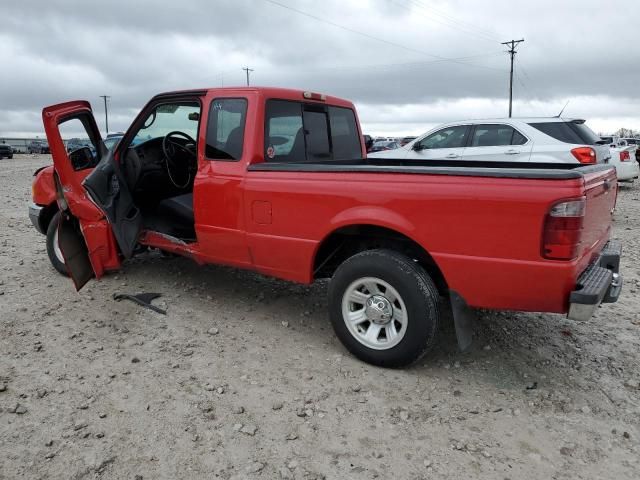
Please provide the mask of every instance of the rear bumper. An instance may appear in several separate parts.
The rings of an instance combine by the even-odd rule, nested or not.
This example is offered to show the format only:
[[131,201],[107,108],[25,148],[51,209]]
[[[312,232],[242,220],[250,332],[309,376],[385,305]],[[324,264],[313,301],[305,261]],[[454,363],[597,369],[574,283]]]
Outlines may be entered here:
[[616,174],[619,181],[631,181],[638,178],[640,174],[640,167],[638,163],[631,161],[626,162],[621,162],[615,165],[616,169]]
[[29,217],[32,223],[36,230],[42,234],[46,233],[45,226],[44,228],[45,223],[43,217],[44,207],[35,204],[31,204],[28,211],[29,213]]
[[570,305],[568,317],[574,320],[585,321],[589,319],[601,303],[612,303],[617,301],[622,289],[623,278],[619,273],[619,267],[622,248],[620,243],[612,240],[606,244],[597,260],[590,264],[578,279],[576,289],[570,293]]

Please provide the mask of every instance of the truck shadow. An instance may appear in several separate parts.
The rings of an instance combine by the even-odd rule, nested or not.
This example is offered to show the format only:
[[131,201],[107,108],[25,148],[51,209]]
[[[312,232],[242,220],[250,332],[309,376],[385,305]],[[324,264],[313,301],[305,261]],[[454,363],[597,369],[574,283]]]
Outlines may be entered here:
[[[437,346],[416,365],[404,371],[410,375],[424,377],[450,375],[497,390],[517,391],[565,388],[570,384],[585,393],[603,373],[590,366],[602,366],[593,357],[607,357],[606,345],[591,351],[583,346],[594,343],[587,330],[559,315],[547,314],[479,311],[472,348],[466,353],[459,352],[448,302],[444,298],[441,302],[442,322]],[[303,335],[305,343],[327,351],[327,356],[340,355],[352,358],[336,338],[328,321],[326,296],[327,282],[321,281],[309,286],[295,284],[263,276],[252,272],[219,266],[199,266],[185,258],[164,258],[152,251],[128,262],[124,269],[128,284],[142,286],[147,291],[163,292],[170,314],[179,310],[228,311],[227,322],[251,322],[255,325],[266,322],[280,329],[282,323],[294,329],[297,336]]]

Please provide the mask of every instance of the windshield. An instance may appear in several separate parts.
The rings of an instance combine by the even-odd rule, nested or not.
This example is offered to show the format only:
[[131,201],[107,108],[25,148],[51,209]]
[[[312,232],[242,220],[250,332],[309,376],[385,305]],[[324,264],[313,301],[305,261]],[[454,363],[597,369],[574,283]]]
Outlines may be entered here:
[[143,125],[137,133],[132,144],[140,143],[154,138],[163,137],[169,133],[175,131],[179,131],[187,134],[195,139],[197,134],[200,106],[196,103],[191,102],[187,103],[171,103],[158,105],[149,115],[146,119]]

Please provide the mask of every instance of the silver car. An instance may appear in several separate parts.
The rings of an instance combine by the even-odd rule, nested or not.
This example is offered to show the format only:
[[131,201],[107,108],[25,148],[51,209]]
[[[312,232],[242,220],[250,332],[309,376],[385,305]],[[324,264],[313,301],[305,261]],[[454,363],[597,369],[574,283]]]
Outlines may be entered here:
[[598,136],[580,119],[554,118],[512,118],[473,120],[447,123],[437,127],[397,150],[374,153],[367,156],[374,158],[383,157],[423,160],[451,160],[487,162],[497,161],[555,163],[607,163],[611,156],[608,144]]

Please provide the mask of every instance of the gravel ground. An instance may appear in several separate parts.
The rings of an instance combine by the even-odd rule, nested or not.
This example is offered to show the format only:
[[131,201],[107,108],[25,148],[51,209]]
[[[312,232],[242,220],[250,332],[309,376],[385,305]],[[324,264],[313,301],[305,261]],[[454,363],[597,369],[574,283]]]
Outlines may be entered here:
[[[623,240],[625,287],[619,303],[602,307],[592,321],[578,324],[558,315],[493,312],[481,314],[475,345],[468,354],[457,353],[453,328],[445,326],[438,348],[418,365],[407,370],[383,370],[351,358],[333,334],[326,315],[326,284],[300,286],[222,267],[198,267],[189,260],[146,253],[127,263],[121,272],[90,283],[81,293],[52,269],[46,256],[44,237],[33,229],[27,215],[33,170],[50,162],[49,156],[18,156],[0,161],[0,479],[49,479],[54,478],[155,479],[159,478],[372,479],[476,478],[481,479],[640,479],[640,338],[640,187],[621,187],[615,219],[615,237]],[[166,316],[112,298],[113,293],[161,292]]]

